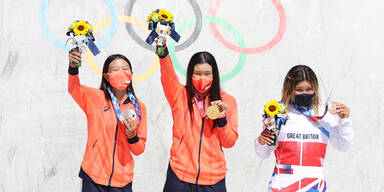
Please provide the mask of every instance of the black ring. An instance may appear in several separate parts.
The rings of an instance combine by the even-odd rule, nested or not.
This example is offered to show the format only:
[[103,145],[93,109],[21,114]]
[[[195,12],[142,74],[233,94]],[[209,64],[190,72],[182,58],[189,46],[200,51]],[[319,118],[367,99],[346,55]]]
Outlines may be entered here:
[[[184,42],[181,44],[176,46],[175,49],[176,52],[185,49],[194,43],[198,37],[201,31],[203,22],[202,21],[202,14],[199,6],[195,0],[188,0],[191,5],[193,8],[195,14],[196,20],[195,27],[193,32],[189,38]],[[129,34],[135,42],[139,44],[141,46],[153,52],[156,50],[153,46],[148,44],[138,36],[136,32],[134,30],[131,23],[126,23],[126,28]],[[127,16],[131,16],[132,11],[133,7],[137,0],[130,0],[128,4],[126,10],[126,14]]]

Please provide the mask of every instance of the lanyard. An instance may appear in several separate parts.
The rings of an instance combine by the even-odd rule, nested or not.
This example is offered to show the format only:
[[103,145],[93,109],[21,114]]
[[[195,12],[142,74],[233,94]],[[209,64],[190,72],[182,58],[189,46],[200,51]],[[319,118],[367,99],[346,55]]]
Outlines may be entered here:
[[322,132],[322,133],[328,137],[330,136],[330,133],[324,128],[320,125],[319,121],[323,119],[325,116],[328,110],[328,104],[327,104],[323,115],[321,116],[313,116],[309,107],[301,107],[296,104],[293,103],[293,105],[296,109],[310,120],[316,123],[316,127],[318,127]]
[[296,109],[305,116],[309,119],[314,122],[317,122],[323,119],[326,114],[328,110],[328,106],[327,104],[323,115],[321,116],[313,116],[311,113],[311,108],[307,107],[301,107],[296,104],[293,104]]
[[[120,111],[118,102],[110,86],[108,85],[107,89],[110,95],[111,99],[114,109],[116,116],[120,121],[122,121],[120,116],[121,112]],[[129,98],[134,107],[135,111],[136,112],[138,116],[140,121],[141,121],[141,116],[140,109],[135,97],[134,96],[132,92],[128,91],[127,92],[128,98]]]
[[196,94],[195,93],[194,99],[198,109],[201,116],[201,118],[207,118],[206,112],[205,112],[204,108],[204,104],[203,102],[204,98],[201,99],[203,100],[199,100],[200,97]]

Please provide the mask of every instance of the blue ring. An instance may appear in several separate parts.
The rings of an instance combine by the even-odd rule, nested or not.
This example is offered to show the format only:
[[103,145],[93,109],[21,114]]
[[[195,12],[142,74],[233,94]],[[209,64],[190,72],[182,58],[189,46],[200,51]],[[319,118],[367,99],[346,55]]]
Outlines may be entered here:
[[[40,25],[45,35],[48,37],[49,41],[50,41],[58,47],[66,51],[69,51],[72,47],[68,45],[67,45],[59,40],[52,34],[47,25],[46,19],[46,11],[48,7],[52,0],[43,0],[43,2],[40,11]],[[111,13],[112,17],[112,22],[111,27],[107,35],[103,39],[96,43],[96,46],[100,49],[101,49],[107,45],[112,39],[116,33],[117,32],[118,18],[116,9],[113,4],[111,0],[104,0],[107,6]]]

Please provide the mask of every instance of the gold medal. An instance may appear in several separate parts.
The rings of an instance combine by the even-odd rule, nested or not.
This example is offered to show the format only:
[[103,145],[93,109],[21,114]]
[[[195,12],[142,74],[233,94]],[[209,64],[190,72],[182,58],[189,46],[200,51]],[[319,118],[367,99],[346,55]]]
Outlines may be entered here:
[[213,120],[217,119],[219,117],[220,113],[220,112],[217,106],[213,105],[209,107],[208,107],[206,111],[206,115],[209,116],[207,117]]
[[331,103],[328,107],[328,111],[332,114],[336,114],[337,112],[337,104],[335,102],[331,102]]

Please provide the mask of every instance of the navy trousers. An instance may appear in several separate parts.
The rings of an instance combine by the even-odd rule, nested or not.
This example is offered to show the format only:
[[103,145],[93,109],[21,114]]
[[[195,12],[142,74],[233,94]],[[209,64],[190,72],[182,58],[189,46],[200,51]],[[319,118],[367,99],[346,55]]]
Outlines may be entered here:
[[132,187],[132,182],[121,188],[105,186],[104,185],[96,184],[81,168],[79,175],[79,177],[81,177],[83,181],[82,184],[82,192],[133,192]]
[[225,178],[214,185],[198,185],[189,183],[179,180],[169,165],[168,169],[165,186],[164,187],[163,192],[226,192]]

